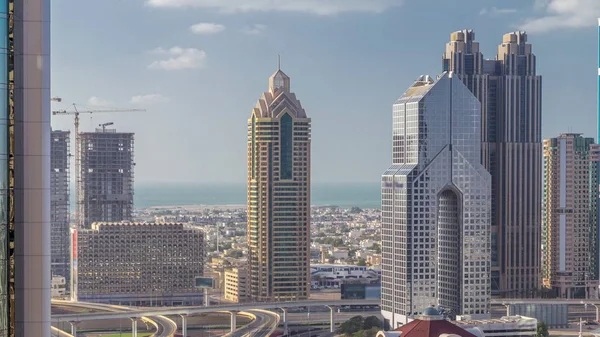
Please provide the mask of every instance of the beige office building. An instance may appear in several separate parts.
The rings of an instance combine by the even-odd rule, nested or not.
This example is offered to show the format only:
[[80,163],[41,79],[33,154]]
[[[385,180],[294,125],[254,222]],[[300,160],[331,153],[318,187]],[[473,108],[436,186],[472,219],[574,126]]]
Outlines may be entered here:
[[225,280],[224,285],[225,290],[224,292],[224,296],[226,300],[238,303],[247,300],[247,270],[244,268],[233,268],[225,270],[224,276]]
[[203,305],[203,289],[197,289],[195,279],[203,276],[204,258],[204,232],[198,227],[180,223],[138,223],[132,222],[110,223],[97,222],[92,224],[90,229],[78,229],[72,230],[71,256],[72,260],[71,283],[71,298],[75,301],[147,306],[196,305]]
[[247,206],[248,220],[248,296],[256,301],[296,299],[304,299],[309,297],[310,281],[310,159],[311,143],[310,132],[311,122],[300,102],[290,90],[290,78],[279,69],[270,77],[268,91],[264,92],[252,112],[248,124],[248,202]]
[[541,289],[540,268],[542,177],[542,138],[541,133],[542,117],[542,77],[536,73],[536,58],[524,32],[511,32],[503,36],[494,59],[484,59],[472,30],[463,30],[452,33],[442,58],[443,70],[454,72],[481,102],[481,162],[492,176],[492,202],[491,206],[492,232],[492,253],[491,276],[492,295],[507,297],[532,297]]
[[597,189],[598,165],[600,150],[600,145],[594,143],[594,139],[583,137],[579,134],[568,133],[555,138],[544,140],[544,192],[543,196],[542,257],[543,282],[545,287],[553,290],[554,294],[561,298],[598,298],[598,202]]

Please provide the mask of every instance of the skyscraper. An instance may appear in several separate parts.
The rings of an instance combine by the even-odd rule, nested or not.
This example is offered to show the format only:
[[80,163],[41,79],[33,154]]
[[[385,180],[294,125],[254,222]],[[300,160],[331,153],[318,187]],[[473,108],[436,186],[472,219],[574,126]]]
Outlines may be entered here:
[[541,219],[542,159],[541,126],[542,79],[536,72],[536,58],[524,32],[512,32],[504,35],[495,60],[484,60],[472,29],[451,33],[451,41],[447,44],[442,64],[444,71],[453,71],[482,103],[481,114],[482,122],[481,135],[482,163],[492,175],[492,293],[507,297],[531,297],[541,287],[540,272]]
[[597,180],[600,156],[600,145],[594,143],[594,138],[585,138],[578,134],[563,134],[558,137],[544,140],[544,171],[542,265],[544,286],[553,290],[553,294],[561,298],[597,298],[598,290],[598,212]]
[[247,211],[248,215],[248,296],[257,301],[297,299],[305,299],[309,297],[310,281],[310,133],[311,122],[300,102],[290,90],[290,78],[279,69],[270,77],[268,91],[263,94],[254,108],[248,121],[248,195]]
[[130,221],[132,217],[134,185],[133,169],[134,165],[133,159],[134,133],[119,133],[114,129],[107,129],[103,127],[93,132],[81,133],[79,138],[81,155],[80,172],[81,181],[79,185],[82,189],[79,193],[80,227],[89,229],[93,222],[111,222]]
[[69,253],[70,249],[69,231],[70,227],[69,222],[69,197],[70,193],[69,188],[69,162],[70,155],[69,151],[70,131],[53,130],[51,134],[51,206],[50,210],[51,226],[51,267],[52,275],[59,275],[69,279],[70,263]]
[[50,255],[50,79],[50,0],[30,0],[26,1],[0,0],[0,23],[4,28],[0,46],[0,52],[4,57],[0,58],[0,89],[3,104],[0,104],[0,130],[2,134],[0,146],[0,238],[3,247],[0,251],[0,273],[2,277],[0,283],[0,336],[23,337],[50,335],[51,260]]
[[392,164],[382,177],[382,313],[393,329],[431,305],[440,306],[454,314],[487,315],[490,309],[490,204],[491,196],[490,175],[480,163],[481,147],[479,136],[481,125],[480,102],[452,72],[444,72],[436,82],[427,76],[421,76],[393,105],[393,147]]

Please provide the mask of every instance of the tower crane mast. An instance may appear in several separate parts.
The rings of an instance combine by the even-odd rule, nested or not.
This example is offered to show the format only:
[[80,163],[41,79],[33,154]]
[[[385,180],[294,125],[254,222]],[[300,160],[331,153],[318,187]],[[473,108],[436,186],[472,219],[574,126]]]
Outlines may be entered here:
[[[140,112],[147,111],[144,109],[109,109],[87,110],[79,110],[76,104],[72,104],[73,108],[73,111],[61,110],[52,111],[52,115],[70,115],[74,116],[75,149],[75,200],[76,204],[75,215],[75,221],[76,227],[82,226],[80,220],[81,210],[81,206],[82,200],[80,200],[81,190],[80,192],[81,184],[81,174],[80,170],[81,160],[80,135],[79,128],[79,115],[82,114],[107,113],[120,112]],[[54,97],[51,101],[61,102],[62,98]]]

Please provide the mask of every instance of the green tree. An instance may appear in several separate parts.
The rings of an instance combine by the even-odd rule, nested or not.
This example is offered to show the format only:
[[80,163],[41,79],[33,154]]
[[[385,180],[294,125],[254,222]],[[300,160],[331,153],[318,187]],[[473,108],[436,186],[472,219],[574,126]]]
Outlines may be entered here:
[[538,337],[549,337],[549,334],[547,325],[543,322],[538,322],[537,327],[537,332],[535,336]]
[[362,330],[364,319],[362,316],[355,316],[340,325],[338,329],[338,333],[340,333],[348,335],[352,335]]
[[357,262],[356,263],[357,266],[366,266],[366,262],[365,259],[361,258],[358,258]]
[[363,323],[363,330],[368,330],[373,328],[377,328],[379,330],[383,327],[383,323],[378,317],[374,316],[370,316],[366,318],[365,319]]
[[372,249],[376,252],[374,253],[381,254],[381,248],[380,244],[376,243],[374,243],[371,248]]

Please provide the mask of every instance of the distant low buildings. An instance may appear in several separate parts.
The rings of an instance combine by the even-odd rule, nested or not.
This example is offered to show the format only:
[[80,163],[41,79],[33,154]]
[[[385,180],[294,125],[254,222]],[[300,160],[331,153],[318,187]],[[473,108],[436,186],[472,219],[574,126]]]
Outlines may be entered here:
[[203,276],[204,262],[204,233],[199,227],[178,223],[93,223],[90,229],[72,230],[72,249],[71,300],[80,301],[145,306],[201,305],[203,298],[202,290],[195,287],[195,278]]
[[247,300],[247,270],[244,268],[232,268],[225,271],[224,276],[225,280],[224,291],[224,296],[226,300],[238,303]]

